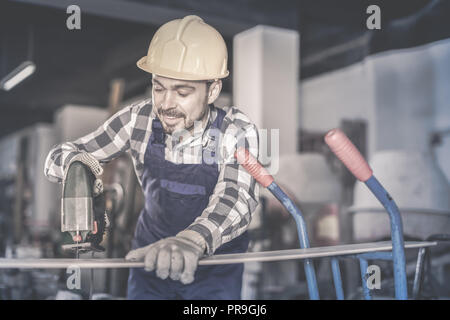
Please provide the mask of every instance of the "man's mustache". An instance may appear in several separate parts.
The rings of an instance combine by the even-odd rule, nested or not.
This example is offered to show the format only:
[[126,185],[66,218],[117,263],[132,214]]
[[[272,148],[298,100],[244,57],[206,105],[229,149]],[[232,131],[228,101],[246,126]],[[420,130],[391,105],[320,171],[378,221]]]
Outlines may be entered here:
[[185,118],[185,114],[182,113],[176,110],[178,109],[174,108],[163,110],[161,107],[160,109],[159,107],[158,112],[161,116],[175,117],[180,118]]

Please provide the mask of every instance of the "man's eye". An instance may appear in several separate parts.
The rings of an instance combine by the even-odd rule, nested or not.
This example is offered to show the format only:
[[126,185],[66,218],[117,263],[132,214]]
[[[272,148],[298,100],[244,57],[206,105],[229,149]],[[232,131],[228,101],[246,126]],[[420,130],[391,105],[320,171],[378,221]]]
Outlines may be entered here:
[[188,92],[184,92],[178,91],[178,95],[182,97],[185,97],[189,95],[189,93]]
[[159,87],[154,87],[153,90],[157,92],[159,92],[163,91],[163,89]]

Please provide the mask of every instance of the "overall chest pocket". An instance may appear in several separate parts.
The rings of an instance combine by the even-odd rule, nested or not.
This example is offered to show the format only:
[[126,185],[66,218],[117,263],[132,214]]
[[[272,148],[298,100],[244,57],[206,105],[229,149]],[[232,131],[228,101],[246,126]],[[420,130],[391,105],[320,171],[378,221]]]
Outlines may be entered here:
[[209,197],[204,186],[196,185],[192,185],[161,179],[160,196],[160,203],[163,210],[161,218],[167,226],[175,227],[179,230],[183,229],[190,225],[203,211],[206,208]]
[[173,198],[191,198],[191,197],[195,198],[201,196],[206,196],[206,188],[201,185],[189,184],[176,181],[172,181],[165,179],[161,179],[160,184],[161,188],[166,190],[168,195]]
[[177,216],[192,216],[193,218],[201,214],[201,212],[206,207],[209,196],[205,187],[206,186],[178,182],[161,179],[160,184],[161,189],[160,191],[161,203],[164,208],[169,209],[170,214],[181,213]]

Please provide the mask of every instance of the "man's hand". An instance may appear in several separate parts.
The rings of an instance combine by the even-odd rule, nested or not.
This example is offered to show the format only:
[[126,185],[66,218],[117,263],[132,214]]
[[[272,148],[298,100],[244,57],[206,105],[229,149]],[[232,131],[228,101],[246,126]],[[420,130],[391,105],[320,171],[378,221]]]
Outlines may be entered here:
[[195,232],[190,230],[185,230],[173,237],[165,238],[147,246],[130,251],[125,258],[126,260],[137,261],[144,261],[145,271],[151,271],[156,270],[156,275],[162,279],[166,279],[169,275],[172,280],[179,280],[184,284],[188,284],[194,281],[194,275],[198,265],[198,260],[204,255],[205,247],[205,242],[203,238]]
[[[103,183],[100,177],[103,173],[103,169],[98,160],[88,153],[84,152],[76,155],[72,159],[67,167],[68,169],[73,162],[78,161],[82,163],[89,168],[95,179],[93,186],[93,192],[94,198],[103,193]],[[63,180],[65,181],[68,170],[66,169]]]

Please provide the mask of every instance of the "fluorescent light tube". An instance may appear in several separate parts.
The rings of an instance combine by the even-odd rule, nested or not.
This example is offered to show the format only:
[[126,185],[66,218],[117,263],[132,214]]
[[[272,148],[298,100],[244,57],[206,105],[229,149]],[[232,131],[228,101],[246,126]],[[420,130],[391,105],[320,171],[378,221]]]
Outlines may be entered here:
[[8,91],[19,83],[21,82],[32,74],[33,74],[36,68],[35,64],[33,62],[29,61],[25,61],[15,69],[3,78],[0,82],[0,88],[6,91]]

